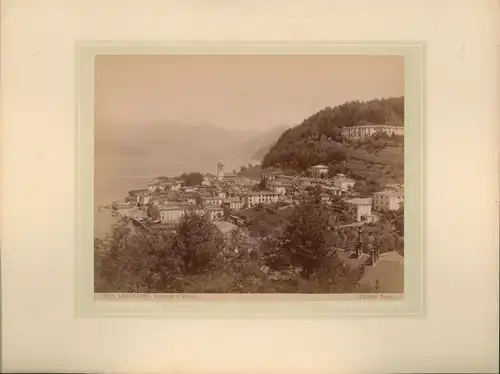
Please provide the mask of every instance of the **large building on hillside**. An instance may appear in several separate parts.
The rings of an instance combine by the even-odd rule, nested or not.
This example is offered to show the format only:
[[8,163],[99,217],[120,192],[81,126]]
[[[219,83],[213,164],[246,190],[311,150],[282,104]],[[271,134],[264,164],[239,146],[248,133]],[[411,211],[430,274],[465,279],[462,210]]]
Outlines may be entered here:
[[323,175],[327,175],[329,170],[329,169],[327,166],[323,165],[319,164],[321,165],[317,165],[309,167],[308,171],[310,172],[312,176],[317,178]]
[[379,192],[375,193],[373,197],[373,207],[375,211],[385,212],[390,211],[396,211],[403,207],[404,199],[404,191],[400,190],[396,191],[390,190],[386,190]]
[[395,135],[400,136],[404,136],[404,127],[400,126],[380,125],[360,125],[358,126],[348,126],[342,127],[341,132],[342,136],[347,139],[351,140],[355,140],[364,139],[374,135],[377,133],[385,133],[390,136]]

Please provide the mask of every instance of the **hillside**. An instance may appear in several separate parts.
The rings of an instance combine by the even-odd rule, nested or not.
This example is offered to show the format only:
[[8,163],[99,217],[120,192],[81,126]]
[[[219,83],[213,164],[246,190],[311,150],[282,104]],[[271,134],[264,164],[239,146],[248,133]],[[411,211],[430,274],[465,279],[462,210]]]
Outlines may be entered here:
[[262,160],[269,151],[276,143],[280,137],[283,132],[287,130],[290,126],[279,126],[268,131],[252,139],[245,144],[246,148],[253,153],[251,157],[257,160]]
[[404,97],[397,98],[379,99],[366,102],[353,101],[334,107],[328,107],[307,118],[299,125],[284,132],[276,143],[265,156],[262,163],[263,167],[278,167],[300,171],[305,171],[309,167],[316,164],[325,164],[331,167],[332,173],[341,172],[348,174],[360,181],[359,186],[366,184],[375,188],[382,183],[394,180],[403,183],[404,154],[403,143],[401,139],[389,139],[384,137],[357,142],[350,142],[341,138],[341,127],[368,124],[386,124],[404,126]]

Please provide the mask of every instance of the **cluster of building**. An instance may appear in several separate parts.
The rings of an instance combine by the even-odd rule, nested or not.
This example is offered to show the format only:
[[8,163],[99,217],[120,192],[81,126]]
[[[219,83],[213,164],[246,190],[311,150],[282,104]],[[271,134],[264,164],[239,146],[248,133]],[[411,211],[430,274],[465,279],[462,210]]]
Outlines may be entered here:
[[243,209],[250,208],[260,204],[272,204],[282,202],[292,205],[298,204],[301,197],[313,188],[321,188],[321,201],[330,205],[335,201],[343,201],[343,209],[357,222],[376,220],[376,215],[371,212],[393,211],[400,208],[404,198],[403,186],[395,184],[387,185],[384,190],[376,193],[371,198],[361,198],[354,192],[355,180],[343,174],[338,174],[328,179],[329,168],[324,165],[314,165],[308,171],[307,176],[287,174],[278,170],[267,170],[263,172],[260,179],[253,179],[233,174],[223,174],[223,165],[221,161],[217,165],[217,174],[204,174],[201,183],[195,186],[185,186],[180,178],[158,177],[150,182],[147,189],[130,191],[128,197],[123,201],[115,203],[115,207],[125,215],[141,220],[148,219],[155,223],[170,224],[178,223],[182,216],[188,212],[204,215],[214,222],[234,214]]
[[397,211],[403,208],[404,200],[404,185],[395,183],[389,183],[380,191],[373,194],[373,197],[365,198],[361,198],[357,197],[345,200],[345,202],[347,209],[353,216],[355,220],[359,222],[366,221],[371,222],[377,217],[371,212],[386,212]]
[[404,136],[404,127],[400,126],[382,125],[360,125],[356,126],[346,126],[341,128],[341,135],[347,139],[352,140],[363,140],[368,138],[376,134],[380,133],[384,133],[390,136],[394,135],[399,136]]

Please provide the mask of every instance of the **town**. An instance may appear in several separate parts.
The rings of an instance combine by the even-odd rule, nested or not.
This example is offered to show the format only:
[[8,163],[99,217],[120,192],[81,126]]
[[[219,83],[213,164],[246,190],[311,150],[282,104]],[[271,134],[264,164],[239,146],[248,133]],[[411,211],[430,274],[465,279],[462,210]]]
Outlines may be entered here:
[[388,183],[383,190],[375,193],[369,197],[360,197],[360,193],[355,191],[355,180],[339,173],[333,178],[324,177],[328,174],[328,167],[321,165],[311,166],[306,175],[292,174],[277,170],[263,171],[259,180],[224,172],[223,161],[218,161],[216,174],[200,174],[202,178],[200,185],[185,185],[181,178],[158,177],[151,181],[145,189],[129,191],[129,196],[112,204],[113,209],[121,215],[139,221],[166,228],[173,227],[188,210],[206,216],[215,223],[222,221],[230,222],[236,225],[242,221],[238,213],[259,204],[268,205],[275,205],[282,208],[299,204],[301,197],[310,193],[314,187],[321,189],[321,201],[331,206],[335,201],[341,202],[345,211],[346,224],[378,221],[378,212],[399,211],[404,201],[404,184]]
[[[145,229],[155,231],[175,231],[183,216],[189,212],[205,217],[228,238],[235,229],[245,229],[250,221],[246,213],[259,208],[274,213],[297,207],[305,197],[315,193],[320,197],[321,203],[331,208],[336,213],[332,224],[338,228],[355,230],[357,237],[349,239],[355,243],[354,247],[347,244],[341,248],[336,248],[337,256],[345,265],[358,270],[362,268],[362,276],[358,284],[367,285],[378,292],[391,293],[400,293],[403,289],[403,256],[393,249],[381,254],[379,247],[372,245],[364,246],[360,238],[362,227],[372,225],[384,219],[384,214],[401,211],[404,203],[404,184],[388,183],[383,189],[368,196],[356,191],[356,181],[343,174],[336,174],[333,178],[328,178],[329,168],[324,165],[316,165],[309,168],[305,174],[276,170],[262,170],[260,178],[252,178],[232,173],[225,173],[223,161],[218,161],[215,173],[191,173],[192,180],[186,183],[186,177],[157,177],[148,184],[147,188],[130,191],[128,196],[121,201],[114,202],[112,206],[115,212]],[[246,244],[250,251],[255,241],[249,239]]]

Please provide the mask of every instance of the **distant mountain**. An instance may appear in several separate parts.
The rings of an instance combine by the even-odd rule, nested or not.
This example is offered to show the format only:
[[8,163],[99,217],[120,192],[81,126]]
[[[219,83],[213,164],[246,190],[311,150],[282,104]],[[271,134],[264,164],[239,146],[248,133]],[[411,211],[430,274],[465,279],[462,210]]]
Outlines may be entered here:
[[254,156],[259,150],[268,149],[272,146],[282,132],[282,127],[263,132],[252,130],[234,130],[222,128],[208,123],[198,122],[169,122],[146,123],[133,126],[123,126],[121,131],[110,133],[99,132],[99,125],[96,126],[95,151],[95,168],[102,173],[108,173],[131,176],[176,175],[185,172],[199,171],[215,173],[217,160],[223,160],[226,172],[230,172],[242,165],[246,165],[254,161]]
[[254,151],[252,157],[257,160],[262,160],[269,150],[275,145],[282,134],[285,131],[292,126],[279,126],[263,133],[247,142],[244,146],[251,152]]

